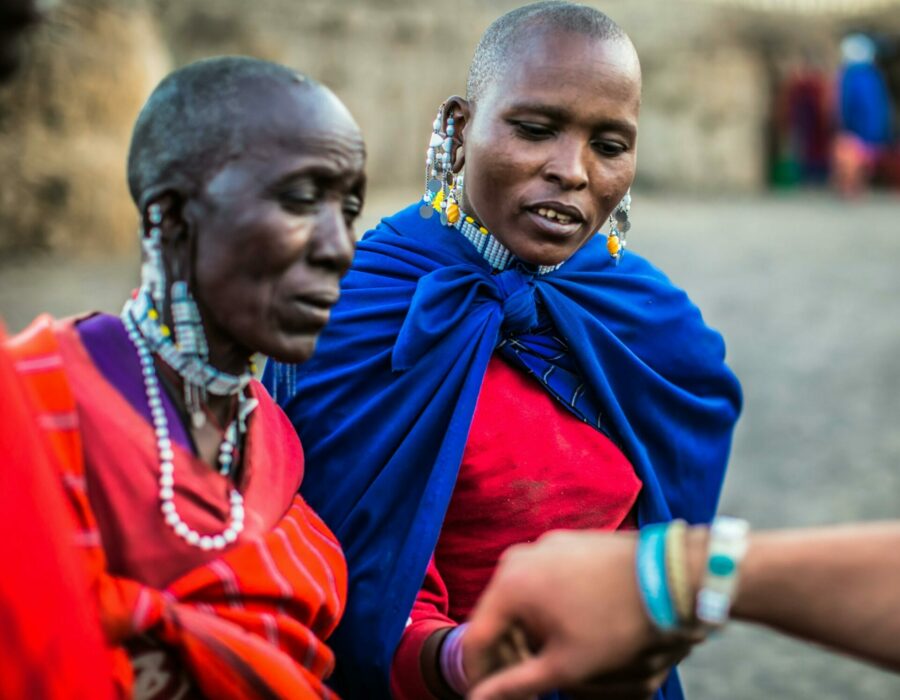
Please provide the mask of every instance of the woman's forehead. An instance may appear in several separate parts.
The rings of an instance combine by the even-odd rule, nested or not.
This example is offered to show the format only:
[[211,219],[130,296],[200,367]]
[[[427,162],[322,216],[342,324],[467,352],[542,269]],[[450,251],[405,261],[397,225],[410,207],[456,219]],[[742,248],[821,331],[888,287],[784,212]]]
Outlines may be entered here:
[[246,137],[253,137],[253,128],[258,128],[264,133],[274,133],[279,129],[301,136],[305,134],[317,135],[324,131],[347,132],[358,132],[359,128],[342,102],[328,89],[319,85],[308,86],[299,84],[290,87],[274,85],[248,90],[242,98],[247,108],[241,110],[241,126],[251,128]]
[[641,76],[639,63],[633,47],[628,39],[612,38],[598,38],[582,33],[549,29],[526,33],[511,47],[512,60],[507,61],[496,81],[497,87],[504,91],[525,89],[537,85],[544,87],[580,84],[586,89],[602,89],[608,84],[611,89],[640,91]]
[[364,168],[365,150],[360,130],[342,103],[329,90],[314,88],[282,88],[245,93],[242,98],[254,105],[253,109],[239,111],[233,124],[237,138],[233,140],[234,151],[207,181],[207,191],[220,194],[235,194],[243,190],[258,190],[292,173],[312,171],[323,173],[328,168],[334,178],[356,179]]
[[585,33],[561,30],[553,28],[535,27],[523,32],[510,45],[503,61],[497,66],[492,83],[485,92],[494,93],[493,98],[503,97],[502,102],[514,101],[520,93],[542,92],[552,94],[557,87],[560,91],[574,88],[584,90],[610,92],[623,99],[633,96],[639,100],[641,85],[641,71],[636,52],[629,39],[612,37],[598,38]]
[[576,113],[596,121],[611,118],[635,122],[640,105],[641,80],[640,68],[633,48],[627,40],[593,38],[584,34],[556,32],[518,45],[517,59],[506,64],[478,101],[477,110],[490,114],[505,113],[511,110],[526,111],[531,108],[548,113],[555,110],[559,115],[568,114],[570,119]]

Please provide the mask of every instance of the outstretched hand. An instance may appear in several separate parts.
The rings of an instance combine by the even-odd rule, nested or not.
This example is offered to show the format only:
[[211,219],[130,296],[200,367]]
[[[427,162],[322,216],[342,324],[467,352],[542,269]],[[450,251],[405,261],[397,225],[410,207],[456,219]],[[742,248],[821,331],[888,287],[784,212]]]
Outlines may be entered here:
[[472,614],[463,643],[465,668],[473,687],[468,697],[474,700],[495,700],[532,697],[554,689],[566,689],[568,694],[578,698],[597,697],[626,700],[649,698],[664,681],[671,667],[687,655],[692,645],[702,639],[702,633],[660,635],[647,617],[637,588],[635,570],[636,533],[565,532],[545,534],[537,543],[512,547],[504,554],[491,581]]

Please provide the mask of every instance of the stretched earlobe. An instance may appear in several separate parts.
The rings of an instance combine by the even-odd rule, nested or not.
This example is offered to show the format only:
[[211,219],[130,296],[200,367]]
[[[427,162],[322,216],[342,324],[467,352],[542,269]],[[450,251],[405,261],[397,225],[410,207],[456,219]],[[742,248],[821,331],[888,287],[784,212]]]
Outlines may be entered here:
[[461,178],[460,172],[464,164],[463,141],[460,136],[464,124],[457,122],[464,122],[466,111],[461,107],[454,108],[454,103],[458,103],[462,98],[455,97],[442,104],[432,125],[432,132],[426,154],[425,189],[419,211],[423,218],[430,218],[435,212],[439,212],[442,225],[455,225],[459,220],[461,215],[459,205]]
[[[453,173],[458,173],[463,169],[465,162],[465,131],[470,117],[470,106],[468,101],[460,96],[451,96],[441,107],[441,120],[444,131],[451,140],[450,153],[450,168]],[[452,133],[449,132],[452,123]]]

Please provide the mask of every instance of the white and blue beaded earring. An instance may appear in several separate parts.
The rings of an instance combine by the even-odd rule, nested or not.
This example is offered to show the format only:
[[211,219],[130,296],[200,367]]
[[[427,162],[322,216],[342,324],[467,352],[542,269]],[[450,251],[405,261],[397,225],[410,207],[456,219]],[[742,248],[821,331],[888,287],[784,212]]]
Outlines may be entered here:
[[162,260],[161,245],[161,225],[163,218],[162,210],[159,204],[153,204],[149,207],[147,217],[151,226],[148,234],[142,237],[143,260],[141,270],[142,286],[148,290],[157,310],[161,310],[165,299],[165,271]]
[[[190,293],[187,282],[180,280],[173,283],[171,289],[171,309],[176,347],[181,355],[190,362],[189,367],[207,363],[209,352],[198,307]],[[201,428],[205,423],[206,418],[203,407],[206,397],[206,390],[202,381],[191,381],[190,377],[184,376],[184,389],[185,403],[195,428]]]
[[627,243],[627,235],[631,228],[630,215],[630,209],[632,198],[629,189],[614,210],[609,219],[610,225],[610,232],[607,239],[607,250],[617,264],[624,254]]
[[446,131],[442,130],[442,115],[444,107],[442,104],[433,123],[432,133],[426,155],[425,191],[420,209],[420,215],[424,218],[430,218],[435,211],[440,211],[442,225],[454,225],[459,219],[460,215],[458,194],[461,184],[452,172],[452,150],[456,127],[454,116],[448,116]]

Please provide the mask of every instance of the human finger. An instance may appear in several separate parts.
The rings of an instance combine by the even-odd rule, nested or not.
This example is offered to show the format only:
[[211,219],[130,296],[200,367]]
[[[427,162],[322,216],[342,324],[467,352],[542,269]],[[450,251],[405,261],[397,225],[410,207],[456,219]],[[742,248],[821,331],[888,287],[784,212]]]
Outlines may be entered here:
[[489,676],[474,686],[467,696],[467,700],[527,700],[559,686],[558,670],[546,655],[539,655],[530,657],[520,662],[502,669]]
[[468,622],[468,626],[462,642],[465,668],[468,676],[473,683],[495,670],[496,665],[507,665],[520,660],[515,644],[509,637],[511,630],[515,628],[513,611],[509,605],[509,596],[498,595],[498,587],[491,582],[481,596]]
[[681,662],[690,652],[692,645],[685,643],[674,644],[654,651],[646,652],[630,663],[614,671],[608,672],[596,677],[592,682],[603,682],[607,683],[624,682],[631,682],[635,680],[655,675],[661,672],[667,673],[671,668]]

